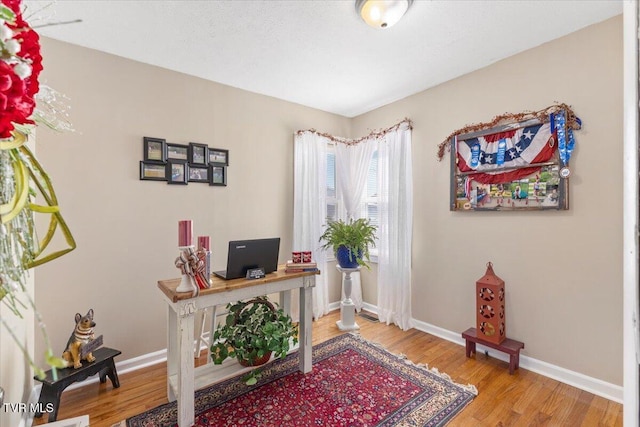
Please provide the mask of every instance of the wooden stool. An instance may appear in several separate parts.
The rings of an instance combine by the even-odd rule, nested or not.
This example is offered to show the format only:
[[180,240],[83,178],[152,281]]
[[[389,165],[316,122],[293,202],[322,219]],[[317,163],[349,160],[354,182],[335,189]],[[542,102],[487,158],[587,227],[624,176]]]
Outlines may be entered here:
[[476,343],[483,345],[508,354],[510,358],[509,368],[509,372],[512,376],[515,370],[519,368],[519,353],[522,348],[524,348],[524,343],[507,338],[500,344],[491,343],[479,338],[478,339],[476,328],[471,327],[464,332],[463,331],[462,336],[466,341],[466,356],[471,358],[471,354],[476,352]]
[[[109,348],[103,347],[94,351],[93,356],[97,359],[93,362],[82,361],[82,367],[77,369],[71,367],[63,369],[57,369],[58,376],[58,380],[54,382],[51,370],[46,371],[46,377],[43,379],[34,378],[43,383],[39,399],[39,408],[45,408],[49,404],[53,404],[52,410],[49,414],[48,419],[49,422],[56,421],[60,402],[61,393],[71,384],[82,381],[91,376],[99,373],[101,383],[105,383],[107,375],[111,381],[114,388],[119,388],[120,385],[114,361],[114,357],[120,355],[122,352]],[[40,418],[43,414],[40,412],[36,412],[35,416]]]

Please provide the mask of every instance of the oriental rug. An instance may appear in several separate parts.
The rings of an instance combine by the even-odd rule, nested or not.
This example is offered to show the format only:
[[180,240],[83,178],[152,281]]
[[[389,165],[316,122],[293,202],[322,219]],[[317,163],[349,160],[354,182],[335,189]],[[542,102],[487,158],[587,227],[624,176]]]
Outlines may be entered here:
[[[305,375],[299,371],[297,351],[264,366],[257,384],[248,387],[239,376],[197,391],[195,395],[196,426],[223,427],[241,426],[246,427],[289,426],[293,427],[444,426],[478,394],[474,386],[464,386],[453,383],[447,375],[426,367],[417,365],[400,356],[395,355],[357,335],[343,334],[313,347],[313,370]],[[176,426],[177,404],[172,402],[125,420],[128,427],[145,427]]]

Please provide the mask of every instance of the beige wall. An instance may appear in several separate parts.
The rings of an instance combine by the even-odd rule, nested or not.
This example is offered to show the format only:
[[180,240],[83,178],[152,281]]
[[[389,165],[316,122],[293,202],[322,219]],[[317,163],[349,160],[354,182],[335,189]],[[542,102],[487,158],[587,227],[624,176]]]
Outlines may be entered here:
[[[313,127],[339,135],[349,135],[350,120],[342,117],[56,41],[43,39],[44,74],[41,79],[70,98],[71,119],[78,132],[71,134],[58,134],[46,129],[38,132],[38,156],[53,180],[63,213],[77,241],[77,250],[37,269],[37,303],[46,321],[55,352],[61,352],[74,326],[74,314],[94,308],[98,334],[104,334],[104,344],[122,350],[120,361],[166,348],[166,309],[156,287],[156,280],[177,277],[178,271],[173,265],[177,252],[177,222],[181,219],[193,219],[194,234],[212,236],[213,268],[225,268],[228,241],[234,239],[281,236],[281,261],[291,252],[293,212],[293,132]],[[172,143],[197,142],[231,150],[227,187],[211,187],[205,184],[171,185],[161,182],[138,180],[143,136],[161,137]],[[43,344],[37,339],[37,355],[43,352]]]
[[[525,355],[622,386],[622,18],[617,17],[499,62],[488,67],[356,118],[352,129],[353,135],[365,135],[369,129],[390,126],[405,117],[413,119],[414,217],[412,311],[415,319],[452,331],[462,331],[475,324],[475,281],[484,275],[487,261],[493,261],[495,271],[506,283],[507,296],[506,307],[508,336],[525,342]],[[448,158],[439,163],[436,158],[437,146],[451,132],[468,124],[488,121],[502,113],[542,109],[557,101],[569,104],[584,122],[583,130],[576,132],[577,148],[572,158],[573,173],[570,184],[571,209],[559,212],[449,212],[450,173]],[[372,287],[368,280],[362,287]]]
[[[155,285],[157,280],[175,276],[177,220],[193,218],[196,234],[212,235],[214,267],[223,267],[228,239],[281,235],[283,260],[292,242],[292,132],[311,127],[340,136],[361,136],[409,117],[414,121],[413,143],[415,195],[413,273],[413,317],[451,331],[461,331],[474,324],[474,282],[484,274],[486,261],[494,262],[496,273],[506,281],[508,335],[525,342],[528,356],[616,384],[622,384],[621,286],[622,72],[621,18],[615,18],[359,117],[352,120],[52,40],[44,39],[45,81],[71,98],[72,118],[78,133],[60,135],[44,129],[38,133],[38,155],[53,179],[66,218],[78,241],[78,250],[38,269],[36,295],[57,352],[61,350],[73,326],[73,314],[95,308],[98,333],[105,334],[105,344],[123,350],[122,360],[165,348],[165,311]],[[572,161],[571,208],[568,212],[456,213],[448,211],[449,163],[436,161],[436,146],[451,132],[467,124],[489,120],[498,114],[546,107],[556,101],[570,103],[584,122],[584,129],[577,133],[578,146]],[[185,187],[137,180],[143,135],[165,138],[172,143],[198,142],[230,150],[229,186],[223,189],[195,183]],[[374,271],[363,276],[365,301],[375,303]]]

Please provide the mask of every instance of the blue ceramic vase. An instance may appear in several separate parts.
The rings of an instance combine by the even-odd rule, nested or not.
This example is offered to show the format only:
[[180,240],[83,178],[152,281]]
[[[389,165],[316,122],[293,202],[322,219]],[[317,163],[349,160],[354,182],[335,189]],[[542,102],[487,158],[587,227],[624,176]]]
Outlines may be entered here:
[[357,268],[358,264],[357,259],[362,257],[362,252],[359,250],[357,255],[352,253],[350,249],[345,246],[339,246],[336,252],[336,258],[339,265],[343,268]]

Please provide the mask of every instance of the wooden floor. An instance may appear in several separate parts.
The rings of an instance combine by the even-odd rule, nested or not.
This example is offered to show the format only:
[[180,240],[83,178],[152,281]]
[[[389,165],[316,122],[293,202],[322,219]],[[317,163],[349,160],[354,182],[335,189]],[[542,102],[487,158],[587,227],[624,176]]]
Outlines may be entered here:
[[[622,405],[523,369],[518,369],[514,375],[508,374],[508,363],[481,354],[466,359],[464,347],[416,330],[404,332],[394,326],[389,326],[357,316],[361,335],[371,341],[378,342],[393,353],[402,353],[413,362],[426,364],[450,375],[454,382],[476,385],[479,393],[472,403],[453,419],[451,426],[622,426]],[[166,365],[162,363],[120,376],[120,389],[113,389],[109,380],[106,384],[96,383],[63,393],[58,420],[88,414],[92,427],[109,427],[127,418],[167,402],[166,395]],[[317,344],[341,333],[335,323],[339,318],[339,312],[335,311],[313,323],[313,343]],[[46,423],[46,416],[36,420],[35,425]],[[205,358],[204,350],[199,363]]]

